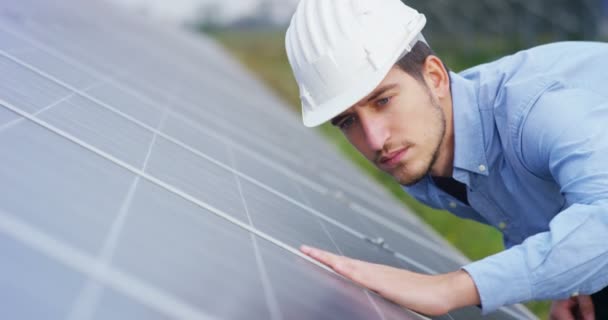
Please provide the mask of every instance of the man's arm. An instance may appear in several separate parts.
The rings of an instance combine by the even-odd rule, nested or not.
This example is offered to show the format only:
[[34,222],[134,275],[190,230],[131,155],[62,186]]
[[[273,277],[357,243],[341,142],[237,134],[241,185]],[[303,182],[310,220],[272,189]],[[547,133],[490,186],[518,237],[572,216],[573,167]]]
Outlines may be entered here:
[[541,177],[555,180],[561,187],[568,204],[566,208],[552,219],[549,231],[533,235],[519,245],[466,266],[461,271],[440,275],[424,275],[336,256],[320,251],[303,248],[304,252],[333,268],[339,273],[405,307],[429,315],[441,314],[462,306],[482,304],[484,314],[495,310],[501,306],[534,299],[564,299],[574,295],[592,294],[608,284],[608,103],[594,98],[583,92],[574,92],[568,95],[559,94],[555,96],[548,94],[534,107],[524,128],[523,158],[530,169]]
[[484,313],[491,311],[502,305],[534,299],[565,299],[575,295],[586,295],[597,291],[608,285],[608,98],[583,90],[562,88],[542,95],[528,114],[520,132],[521,150],[513,150],[520,153],[522,162],[529,170],[540,178],[557,182],[566,200],[563,210],[550,221],[549,230],[529,237],[523,243],[505,251],[464,267],[471,275],[478,288]]
[[461,270],[450,273],[438,275],[426,275],[382,265],[369,263],[336,255],[317,249],[303,246],[300,251],[330,267],[339,274],[367,288],[396,303],[423,314],[430,315],[439,315],[447,313],[451,310],[471,305],[478,305],[480,302],[476,287],[471,278],[465,271]]

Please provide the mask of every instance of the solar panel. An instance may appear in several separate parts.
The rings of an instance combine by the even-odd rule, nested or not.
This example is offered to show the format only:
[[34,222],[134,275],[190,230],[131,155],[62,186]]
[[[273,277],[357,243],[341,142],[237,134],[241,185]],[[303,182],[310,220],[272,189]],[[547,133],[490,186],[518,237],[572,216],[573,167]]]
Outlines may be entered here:
[[[75,1],[13,0],[0,3],[0,236],[0,280],[1,318],[12,319],[345,319],[425,319],[351,283],[302,256],[295,248],[304,243],[356,258],[427,273],[457,270],[466,260],[351,165],[315,133],[302,128],[298,120],[271,92],[245,71],[212,41],[174,28],[140,21],[101,3]],[[488,317],[494,319],[531,318],[522,307],[506,307]],[[480,319],[479,310],[472,306],[435,319]]]

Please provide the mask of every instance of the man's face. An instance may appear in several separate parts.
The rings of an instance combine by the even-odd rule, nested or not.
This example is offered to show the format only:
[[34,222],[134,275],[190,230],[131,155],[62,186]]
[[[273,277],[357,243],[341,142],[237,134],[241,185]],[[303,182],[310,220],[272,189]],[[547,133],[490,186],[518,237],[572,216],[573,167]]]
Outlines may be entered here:
[[407,185],[415,184],[429,172],[437,157],[446,129],[446,117],[438,102],[433,97],[428,86],[422,81],[418,80],[395,66],[373,92],[358,103],[330,121],[341,130],[349,141],[370,161],[380,169],[393,176],[400,184]]

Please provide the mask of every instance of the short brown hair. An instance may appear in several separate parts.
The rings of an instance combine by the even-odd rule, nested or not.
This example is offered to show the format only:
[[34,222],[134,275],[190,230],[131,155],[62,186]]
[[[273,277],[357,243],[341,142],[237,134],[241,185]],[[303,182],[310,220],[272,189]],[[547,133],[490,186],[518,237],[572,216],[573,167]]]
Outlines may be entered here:
[[411,51],[401,58],[396,64],[399,68],[410,75],[416,79],[420,81],[424,81],[422,74],[422,68],[427,57],[431,55],[435,55],[434,51],[423,41],[418,41],[411,50]]

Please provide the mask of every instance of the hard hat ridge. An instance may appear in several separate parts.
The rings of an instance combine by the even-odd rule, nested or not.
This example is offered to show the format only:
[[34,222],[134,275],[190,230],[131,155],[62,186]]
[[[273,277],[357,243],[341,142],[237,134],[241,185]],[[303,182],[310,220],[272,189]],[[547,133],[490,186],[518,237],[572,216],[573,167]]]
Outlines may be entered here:
[[307,126],[315,126],[327,121],[345,110],[371,92],[382,80],[404,51],[408,52],[418,39],[426,21],[423,15],[405,5],[398,0],[301,0],[288,28],[286,36],[286,47],[288,58],[299,86],[302,103],[303,122]]

